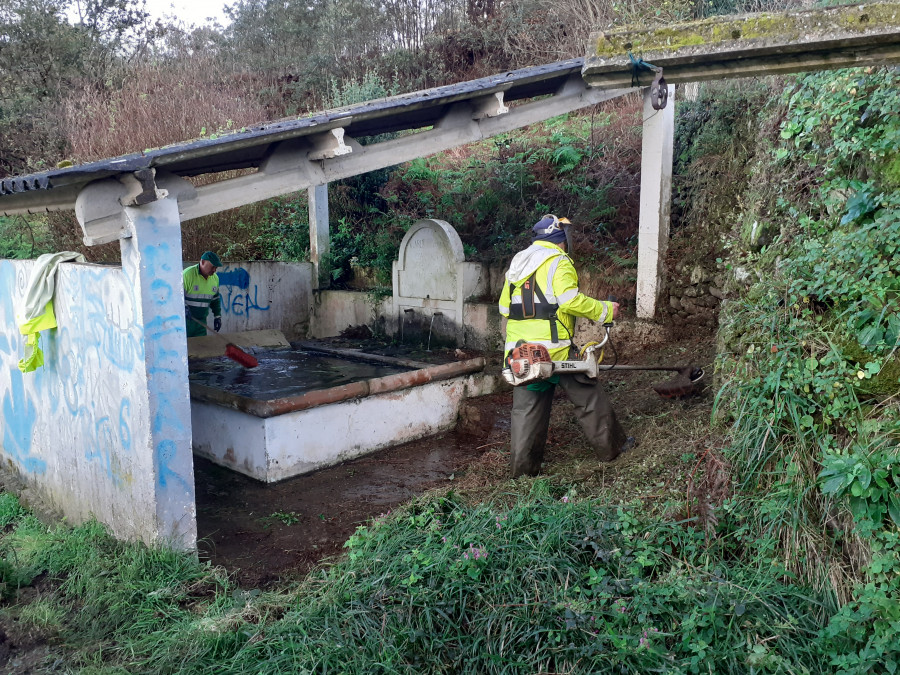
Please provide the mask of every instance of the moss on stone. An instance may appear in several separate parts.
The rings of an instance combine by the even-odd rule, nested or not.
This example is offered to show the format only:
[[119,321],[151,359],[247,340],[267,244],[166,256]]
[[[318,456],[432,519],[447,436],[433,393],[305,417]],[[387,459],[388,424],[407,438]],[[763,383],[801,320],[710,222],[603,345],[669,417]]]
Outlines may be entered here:
[[[866,395],[880,398],[894,396],[900,393],[900,359],[895,356],[884,362],[879,373],[870,379],[861,379],[857,386],[860,392]],[[864,368],[868,363],[876,361],[875,357],[851,337],[845,337],[839,341],[840,349],[846,359],[858,364],[860,368]]]
[[595,55],[600,58],[623,56],[627,53],[648,53],[662,51],[672,51],[702,45],[716,46],[731,42],[751,40],[772,40],[781,43],[794,42],[806,36],[853,32],[863,32],[880,27],[900,27],[900,2],[857,4],[832,8],[791,12],[716,17],[649,30],[629,29],[601,35],[597,41]]
[[740,236],[742,241],[750,251],[758,252],[765,246],[771,243],[779,233],[779,229],[778,225],[768,220],[756,217],[745,218],[740,230]]
[[900,154],[885,163],[881,171],[881,176],[885,184],[891,187],[900,189]]

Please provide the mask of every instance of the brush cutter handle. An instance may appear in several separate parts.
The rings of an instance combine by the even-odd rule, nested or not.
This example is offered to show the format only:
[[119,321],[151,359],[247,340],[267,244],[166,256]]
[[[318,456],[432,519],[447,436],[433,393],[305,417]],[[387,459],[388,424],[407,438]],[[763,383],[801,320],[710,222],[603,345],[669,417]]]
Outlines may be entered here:
[[[612,316],[608,322],[604,322],[603,326],[607,328],[607,340],[608,338],[609,328],[613,326],[613,320]],[[606,302],[618,303],[615,295],[609,294]]]

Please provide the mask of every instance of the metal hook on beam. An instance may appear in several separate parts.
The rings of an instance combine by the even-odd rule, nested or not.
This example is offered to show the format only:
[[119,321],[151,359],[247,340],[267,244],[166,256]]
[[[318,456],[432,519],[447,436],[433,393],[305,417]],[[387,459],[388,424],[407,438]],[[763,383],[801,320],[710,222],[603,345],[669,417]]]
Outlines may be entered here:
[[668,96],[668,87],[663,76],[663,69],[660,67],[656,69],[657,74],[650,87],[650,99],[652,107],[656,110],[661,110],[666,107]]
[[643,60],[643,57],[636,57],[629,51],[628,56],[631,63],[632,73],[632,87],[638,86],[639,74],[642,71],[654,71],[656,75],[650,87],[651,106],[656,110],[661,110],[665,108],[668,97],[668,88],[663,75],[663,69]]

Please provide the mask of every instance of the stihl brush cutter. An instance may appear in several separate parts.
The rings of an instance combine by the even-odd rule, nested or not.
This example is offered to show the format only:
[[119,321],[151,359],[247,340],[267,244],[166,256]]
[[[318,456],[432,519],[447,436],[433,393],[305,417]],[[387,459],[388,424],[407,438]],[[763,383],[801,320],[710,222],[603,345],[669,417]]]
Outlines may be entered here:
[[546,346],[523,342],[512,349],[507,360],[507,367],[503,371],[504,379],[513,386],[517,386],[540,380],[544,380],[558,374],[581,374],[596,380],[600,372],[612,370],[656,370],[673,371],[678,374],[670,380],[652,387],[662,398],[675,398],[694,392],[697,384],[704,376],[704,369],[693,366],[657,366],[619,365],[601,366],[605,346],[609,340],[609,330],[612,324],[604,324],[606,334],[601,342],[591,342],[580,351],[580,359],[571,361],[552,361]]

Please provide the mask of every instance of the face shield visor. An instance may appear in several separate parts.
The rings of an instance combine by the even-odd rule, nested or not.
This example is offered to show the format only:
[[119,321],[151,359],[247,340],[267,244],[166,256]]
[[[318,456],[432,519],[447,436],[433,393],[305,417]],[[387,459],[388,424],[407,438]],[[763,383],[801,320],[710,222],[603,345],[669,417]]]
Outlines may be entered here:
[[574,251],[574,242],[573,229],[569,220],[565,218],[561,218],[560,221],[561,226],[565,234],[566,240],[566,252],[571,256]]

